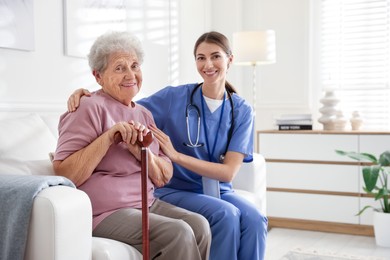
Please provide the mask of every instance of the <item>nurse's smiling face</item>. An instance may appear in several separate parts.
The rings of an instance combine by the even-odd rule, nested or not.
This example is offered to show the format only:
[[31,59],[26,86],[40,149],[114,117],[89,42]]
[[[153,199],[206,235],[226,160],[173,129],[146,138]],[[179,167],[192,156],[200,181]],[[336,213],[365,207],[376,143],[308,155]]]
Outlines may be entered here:
[[129,105],[140,89],[142,84],[142,74],[137,56],[134,52],[116,52],[109,55],[106,69],[102,72],[94,71],[94,75],[97,81],[102,87],[104,92],[108,94],[112,97],[125,105]]
[[204,42],[201,42],[197,48],[195,57],[196,61],[197,69],[199,73],[202,77],[204,81],[204,84],[225,84],[226,75],[229,64],[232,62],[232,55],[228,56],[221,47],[216,44]]

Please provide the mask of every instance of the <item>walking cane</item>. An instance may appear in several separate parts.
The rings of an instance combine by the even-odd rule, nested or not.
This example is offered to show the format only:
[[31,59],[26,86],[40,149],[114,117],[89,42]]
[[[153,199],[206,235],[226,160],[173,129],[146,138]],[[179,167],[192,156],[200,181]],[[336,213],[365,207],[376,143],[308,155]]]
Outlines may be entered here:
[[147,181],[148,175],[148,148],[146,147],[142,147],[141,154],[141,175],[142,203],[142,221],[143,251],[142,249],[143,255],[143,260],[149,260],[149,222],[148,215],[149,211],[148,206]]
[[140,143],[141,147],[141,179],[142,201],[142,223],[143,245],[143,260],[149,260],[149,256],[150,252],[149,247],[149,220],[148,213],[149,215],[148,200],[147,184],[148,174],[148,147],[153,140],[153,136],[150,131],[144,138],[143,143]]
[[[142,211],[142,232],[143,236],[142,240],[143,242],[143,246],[142,250],[143,260],[149,260],[150,249],[149,240],[149,218],[148,213],[149,215],[148,200],[147,184],[148,176],[148,148],[150,144],[151,144],[153,140],[153,136],[152,132],[148,132],[144,138],[143,142],[137,142],[141,147],[141,189]],[[114,137],[116,143],[123,141],[119,133],[116,133]]]

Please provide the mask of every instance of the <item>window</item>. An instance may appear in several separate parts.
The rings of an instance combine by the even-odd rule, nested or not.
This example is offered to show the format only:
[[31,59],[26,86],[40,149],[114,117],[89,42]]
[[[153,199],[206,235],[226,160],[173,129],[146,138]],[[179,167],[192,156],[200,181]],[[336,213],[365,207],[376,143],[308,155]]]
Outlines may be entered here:
[[[92,44],[97,37],[108,30],[129,31],[135,34],[142,42],[145,54],[145,59],[142,65],[143,75],[153,75],[145,78],[144,76],[143,85],[149,87],[141,89],[141,93],[137,94],[137,99],[150,95],[158,90],[161,86],[173,84],[177,84],[179,79],[179,58],[178,54],[179,46],[179,0],[68,0],[64,1],[65,33],[65,53],[70,56],[77,57],[86,57]],[[86,67],[84,87],[94,90],[99,87],[95,82],[91,80],[88,71]]]
[[318,17],[320,26],[319,35],[319,81],[322,88],[335,87],[338,95],[341,100],[339,106],[346,116],[350,116],[353,111],[358,111],[364,116],[364,129],[390,129],[390,89],[389,85],[390,75],[390,0],[321,0]]

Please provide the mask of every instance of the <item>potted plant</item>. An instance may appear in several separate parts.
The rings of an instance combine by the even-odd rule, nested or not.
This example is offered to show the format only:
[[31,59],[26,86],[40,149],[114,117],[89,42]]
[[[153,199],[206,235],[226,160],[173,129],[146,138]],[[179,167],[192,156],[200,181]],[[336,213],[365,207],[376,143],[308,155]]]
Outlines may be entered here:
[[[367,153],[346,152],[344,151],[336,150],[337,153],[359,161],[367,161],[372,163],[363,167],[362,170],[364,184],[363,188],[366,193],[374,196],[375,200],[380,202],[381,209],[374,208],[374,219],[373,220],[376,243],[381,246],[390,247],[390,234],[389,230],[390,218],[390,202],[389,204],[390,186],[388,183],[388,179],[390,175],[390,151],[383,152],[378,158],[374,155]],[[374,207],[371,206],[366,206],[356,214],[358,215],[362,214],[366,209]]]

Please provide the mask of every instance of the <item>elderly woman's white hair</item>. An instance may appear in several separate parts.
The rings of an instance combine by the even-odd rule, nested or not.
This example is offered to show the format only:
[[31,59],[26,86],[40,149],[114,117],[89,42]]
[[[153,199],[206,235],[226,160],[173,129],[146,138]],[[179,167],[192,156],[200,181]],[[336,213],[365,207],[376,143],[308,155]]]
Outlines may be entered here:
[[140,64],[142,64],[144,55],[140,40],[134,35],[129,32],[123,31],[124,32],[112,31],[106,33],[102,35],[97,38],[92,46],[88,55],[89,65],[92,71],[95,70],[101,72],[106,69],[109,55],[115,52],[129,52],[134,51],[136,54]]

